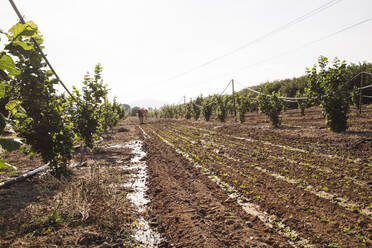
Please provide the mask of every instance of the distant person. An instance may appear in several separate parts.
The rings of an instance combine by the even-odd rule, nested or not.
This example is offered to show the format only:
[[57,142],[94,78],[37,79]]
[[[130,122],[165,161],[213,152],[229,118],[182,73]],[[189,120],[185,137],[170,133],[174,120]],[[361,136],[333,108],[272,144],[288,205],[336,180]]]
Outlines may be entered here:
[[140,124],[144,124],[144,115],[146,114],[146,110],[141,108],[142,109],[138,109],[138,115],[140,123]]

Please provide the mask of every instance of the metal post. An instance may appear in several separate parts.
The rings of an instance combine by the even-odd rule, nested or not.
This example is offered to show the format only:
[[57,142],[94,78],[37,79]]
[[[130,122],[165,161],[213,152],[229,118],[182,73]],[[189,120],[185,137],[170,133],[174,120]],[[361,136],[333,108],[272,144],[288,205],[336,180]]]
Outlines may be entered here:
[[234,83],[234,79],[231,80],[232,85],[232,89],[233,103],[234,112],[235,122],[236,120],[236,109],[235,98]]

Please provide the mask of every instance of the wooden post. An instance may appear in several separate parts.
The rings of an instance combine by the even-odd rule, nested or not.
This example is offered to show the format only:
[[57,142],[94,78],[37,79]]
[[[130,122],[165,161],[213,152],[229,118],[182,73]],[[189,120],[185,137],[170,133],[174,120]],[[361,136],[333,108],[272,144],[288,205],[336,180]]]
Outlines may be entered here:
[[363,87],[364,75],[362,72],[361,77],[360,85],[359,98],[359,115],[361,115],[362,111],[363,98],[362,94],[362,90],[361,88]]
[[236,109],[235,98],[234,83],[234,79],[231,80],[232,84],[232,89],[233,103],[234,113],[235,121],[237,121],[236,116]]

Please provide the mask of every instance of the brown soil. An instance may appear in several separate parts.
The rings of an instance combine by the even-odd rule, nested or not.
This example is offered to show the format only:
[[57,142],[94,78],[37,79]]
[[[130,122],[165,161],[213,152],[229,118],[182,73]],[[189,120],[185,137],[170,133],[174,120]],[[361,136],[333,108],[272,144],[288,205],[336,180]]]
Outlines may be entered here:
[[[121,170],[120,166],[123,161],[129,161],[132,156],[127,148],[109,147],[109,145],[122,144],[131,140],[142,139],[146,153],[148,193],[150,201],[143,216],[162,237],[159,247],[363,247],[372,247],[371,194],[372,117],[370,110],[361,117],[352,116],[353,125],[347,133],[335,134],[327,130],[318,108],[311,108],[304,117],[299,116],[297,110],[287,111],[283,118],[283,127],[276,129],[269,127],[266,117],[249,113],[245,124],[237,124],[230,119],[227,123],[177,120],[148,120],[143,126],[135,119],[126,120],[96,148],[88,154],[86,167],[75,169],[65,182],[56,182],[47,176],[37,177],[0,191],[0,247],[84,246],[95,247],[129,246],[134,243],[130,238],[130,225],[137,216],[126,198],[127,190],[119,185],[128,180],[127,173]],[[82,210],[81,206],[86,206],[85,198],[78,197],[84,187],[88,189],[92,204]],[[259,214],[242,208],[241,202],[255,205]],[[8,158],[15,163],[28,159],[12,153]],[[63,220],[56,222],[52,214],[59,210]],[[225,185],[230,185],[236,194],[231,196]],[[267,220],[262,220],[260,213],[274,218]],[[339,199],[358,204],[352,206],[346,205]],[[217,176],[223,183],[217,184],[212,176]],[[307,240],[308,244],[303,246],[303,240]]]
[[[221,205],[225,207],[228,195],[192,164],[197,163],[216,175],[265,211],[278,217],[278,221],[296,232],[314,247],[328,247],[332,245],[342,247],[370,247],[372,235],[371,208],[371,154],[370,127],[359,119],[353,127],[354,133],[334,134],[323,128],[314,133],[313,127],[296,127],[294,135],[291,128],[275,129],[247,124],[223,123],[209,123],[201,121],[154,121],[142,127],[151,138],[146,139],[151,182],[150,194],[152,198],[151,213],[154,222],[165,235],[170,243],[177,246],[224,247],[262,246],[266,245],[291,246],[277,233],[284,230],[280,228],[267,229],[260,221],[252,222],[248,227],[258,234],[264,230],[272,235],[264,234],[271,240],[261,239],[259,245],[246,238],[252,230],[245,230],[247,225],[236,230],[230,226],[219,222],[227,219],[204,209],[219,209]],[[248,216],[235,201],[233,207],[220,213],[234,213],[236,220],[246,220],[244,216]],[[191,163],[175,152],[176,148],[190,156],[195,163]],[[359,204],[351,207],[340,204],[340,197],[351,203]],[[229,236],[230,243],[223,243],[224,234]],[[162,140],[172,143],[175,148],[168,147]],[[356,143],[367,144],[360,146],[352,146]],[[215,229],[216,222],[221,229]],[[251,140],[238,139],[234,137],[246,138]],[[310,186],[312,191],[304,190]],[[188,231],[184,233],[184,225]],[[327,198],[330,193],[332,198]]]
[[150,177],[149,194],[151,200],[149,214],[153,223],[167,240],[161,244],[165,247],[288,247],[289,243],[282,237],[263,225],[258,219],[244,212],[236,202],[230,201],[228,195],[207,177],[181,156],[158,139],[153,137],[146,140],[146,146],[148,153],[147,159]]

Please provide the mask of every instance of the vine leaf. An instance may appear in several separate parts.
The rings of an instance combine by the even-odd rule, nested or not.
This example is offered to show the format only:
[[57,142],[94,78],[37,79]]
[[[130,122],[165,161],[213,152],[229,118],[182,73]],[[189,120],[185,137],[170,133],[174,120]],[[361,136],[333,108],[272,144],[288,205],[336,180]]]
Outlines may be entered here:
[[5,95],[5,88],[4,84],[0,83],[0,99],[4,97]]
[[10,101],[6,104],[5,109],[11,112],[12,112],[13,116],[14,115],[18,112],[17,108],[21,103],[20,101],[12,100]]
[[9,81],[10,79],[7,73],[4,71],[0,69],[0,81]]
[[9,166],[9,165],[2,160],[0,158],[0,168],[5,168]]
[[22,41],[18,40],[17,40],[13,42],[14,44],[19,46],[23,48],[25,50],[32,50],[35,48],[31,45],[29,45]]
[[15,64],[11,57],[7,55],[4,54],[0,59],[0,69],[3,70],[7,70],[9,74],[13,75],[15,76],[20,74],[20,71],[16,69]]
[[20,148],[22,144],[23,143],[17,140],[13,139],[0,138],[0,144],[3,148],[4,149],[9,152],[16,150]]
[[14,37],[16,37],[22,33],[25,29],[25,26],[21,23],[19,23],[15,25],[10,29],[9,28],[9,32],[13,34]]

